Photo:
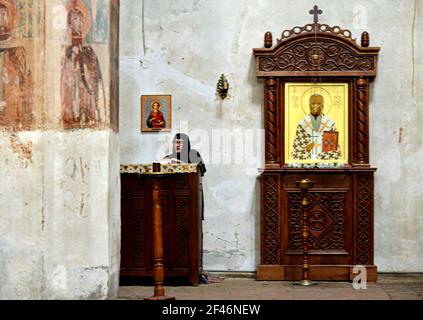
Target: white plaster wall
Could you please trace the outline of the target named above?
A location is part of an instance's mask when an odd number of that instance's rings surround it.
[[[43,110],[44,129],[52,130],[14,133],[0,132],[0,299],[104,299],[117,297],[120,261],[120,202],[119,141],[118,134],[105,125],[102,130],[62,130],[60,123],[61,108],[60,85],[62,62],[66,41],[66,0],[45,1],[43,15],[46,28],[42,43],[37,42],[37,49],[44,54],[38,61],[37,76],[34,84],[36,94],[43,97],[41,106],[37,105],[37,109]],[[106,104],[110,106],[111,71],[115,67],[109,43],[93,44],[100,62],[106,94]],[[112,1],[105,4],[110,7]],[[111,36],[110,43],[115,39]]]
[[[15,135],[0,133],[0,142],[0,227],[0,299],[23,299],[30,297],[41,299],[42,276],[43,263],[41,225],[42,217],[42,189],[43,182],[42,173],[42,134],[22,133]],[[32,154],[26,158],[22,152],[22,145],[29,147]],[[12,141],[16,141],[20,145],[16,148],[12,147]]]
[[[193,0],[121,0],[120,103],[121,163],[139,163],[150,162],[166,154],[172,135],[179,130],[190,134],[194,145],[202,154],[208,164],[208,171],[205,178],[204,265],[206,270],[254,271],[259,261],[259,218],[257,168],[262,166],[264,148],[261,144],[263,83],[256,79],[252,48],[263,46],[263,35],[270,30],[276,40],[283,30],[312,22],[312,17],[308,12],[316,1],[263,0],[259,1]],[[379,169],[376,176],[375,229],[375,259],[380,271],[423,272],[423,189],[420,185],[423,175],[423,155],[421,123],[423,119],[422,87],[423,73],[422,45],[419,41],[423,35],[423,3],[411,0],[369,1],[349,0],[338,1],[320,0],[319,5],[324,11],[321,22],[350,29],[359,40],[362,30],[368,30],[372,46],[382,46],[378,68],[378,76],[371,88],[370,114],[371,118],[371,164]],[[140,94],[173,94],[173,133],[168,135],[140,134]],[[244,134],[244,141],[233,138],[231,147],[213,149],[212,133],[223,129]],[[231,86],[229,98],[222,103],[215,97],[215,87],[221,73],[226,74]],[[249,147],[253,140],[252,157],[242,157],[240,146]],[[219,152],[225,155],[221,161],[212,158]],[[403,137],[399,139],[400,128],[403,128]],[[246,169],[245,160],[250,160]]]
[[[45,134],[43,143],[44,161],[44,212],[46,217],[43,237],[45,265],[43,272],[44,279],[43,298],[66,299],[96,299],[116,296],[118,274],[116,270],[120,263],[115,261],[120,252],[115,243],[120,243],[120,238],[115,231],[116,219],[119,215],[117,196],[119,192],[119,186],[116,182],[120,171],[115,169],[116,165],[110,161],[110,153],[114,153],[118,148],[114,132],[105,131],[80,130],[72,132],[51,132]]]
[[[100,299],[117,297],[120,256],[120,222],[119,207],[120,199],[118,143],[117,134],[111,131],[100,131],[81,130],[70,132],[26,132],[14,134],[0,133],[0,170],[1,174],[0,199],[0,299]],[[23,157],[22,146],[27,146],[31,153],[27,158]]]
[[[121,253],[121,221],[120,217],[121,197],[120,172],[120,148],[119,135],[114,132],[110,132],[109,139],[108,153],[109,157],[108,168],[108,203],[107,214],[108,228],[107,232],[108,236],[108,270],[109,274],[108,283],[108,298],[114,298],[118,296]]]

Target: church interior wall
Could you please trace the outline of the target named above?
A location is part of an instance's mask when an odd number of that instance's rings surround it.
[[[11,56],[14,50],[19,50],[19,63],[13,63],[20,69],[22,88],[9,89],[12,94],[2,96],[5,106],[0,113],[0,164],[2,179],[0,190],[0,280],[0,299],[103,299],[117,297],[120,256],[120,196],[118,138],[117,126],[111,116],[117,110],[111,110],[117,103],[110,103],[117,85],[112,85],[111,74],[118,67],[109,49],[117,39],[116,32],[110,26],[111,6],[117,6],[117,1],[65,0],[52,1],[2,0],[0,4],[7,8],[8,18],[19,16],[18,22],[9,39],[0,42],[1,50]],[[4,112],[12,104],[26,107],[32,118],[21,118],[19,114]],[[3,68],[1,86],[6,86],[12,74]],[[19,95],[15,92],[32,93]],[[96,99],[87,99],[88,95]]]
[[[277,39],[282,31],[312,21],[308,12],[315,3],[311,1],[292,2],[285,0],[246,1],[204,0],[120,0],[120,33],[117,28],[119,13],[117,0],[0,0],[3,18],[6,9],[12,30],[11,35],[0,35],[0,176],[0,299],[103,299],[116,297],[119,282],[120,244],[120,195],[119,164],[149,163],[169,153],[174,132],[189,133],[194,148],[200,151],[208,168],[204,181],[205,202],[204,239],[204,269],[210,271],[254,272],[259,262],[259,169],[264,164],[263,110],[263,82],[256,78],[252,48],[262,47],[264,33],[270,30]],[[323,0],[318,4],[323,10],[322,22],[350,29],[357,39],[363,30],[369,31],[371,45],[381,47],[378,64],[378,75],[370,89],[370,130],[371,164],[378,169],[375,178],[375,263],[381,272],[423,272],[423,189],[420,184],[423,177],[423,144],[420,124],[423,120],[423,52],[420,40],[423,35],[423,4],[417,0],[401,0],[363,2],[356,0],[334,2]],[[151,94],[172,94],[173,113],[172,133],[141,133],[140,96]],[[221,74],[225,74],[230,84],[228,97],[222,101],[216,94],[216,84]],[[74,12],[83,32],[78,33],[68,19],[68,14],[76,6],[83,8]],[[72,55],[72,31],[76,44],[81,43],[82,55]],[[82,57],[91,63],[78,70],[73,63]],[[93,114],[81,107],[80,100],[95,109]],[[6,79],[15,79],[19,85],[11,89]],[[97,99],[87,101],[87,92]],[[85,81],[77,73],[87,72]],[[27,112],[17,114],[18,107]]]
[[[308,13],[315,3],[311,1],[296,2],[273,0],[259,1],[189,0],[141,1],[121,0],[120,99],[121,163],[149,163],[168,154],[174,132],[182,131],[189,134],[196,149],[200,151],[208,166],[205,178],[204,269],[214,271],[254,271],[259,263],[259,203],[258,168],[263,166],[263,128],[262,107],[264,83],[256,78],[252,48],[262,47],[264,33],[270,30],[277,39],[283,30],[310,23],[312,18]],[[423,173],[423,148],[420,122],[423,115],[422,97],[423,57],[420,40],[423,27],[423,7],[420,1],[334,1],[322,0],[318,3],[323,12],[321,22],[351,30],[354,38],[359,38],[364,29],[370,33],[370,45],[382,47],[379,57],[377,79],[371,84],[370,127],[371,165],[378,168],[375,178],[375,263],[381,272],[423,272],[423,240],[422,189],[420,183]],[[173,103],[173,129],[171,133],[140,133],[140,96],[149,94],[171,94]],[[230,83],[229,96],[223,101],[216,96],[216,84],[222,72]],[[223,134],[225,143],[217,143]]]

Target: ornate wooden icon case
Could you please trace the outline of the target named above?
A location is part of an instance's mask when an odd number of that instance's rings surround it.
[[[310,233],[308,242],[310,265],[310,278],[314,280],[351,280],[356,276],[353,272],[354,266],[361,265],[367,267],[367,281],[377,281],[377,268],[374,264],[373,228],[374,176],[376,169],[371,167],[369,159],[369,83],[376,75],[378,53],[381,48],[369,47],[369,35],[364,31],[361,37],[361,45],[357,44],[350,31],[318,23],[316,7],[314,23],[284,31],[273,47],[272,33],[265,33],[264,48],[253,50],[256,59],[257,77],[264,79],[265,87],[264,113],[265,141],[265,167],[261,173],[261,261],[257,271],[257,280],[297,280],[301,278],[302,251],[301,239],[302,221],[301,194],[295,182],[305,178],[317,181],[309,194]],[[307,130],[312,130],[312,103],[320,104],[321,125],[319,134],[307,136]],[[288,92],[292,87],[298,91]],[[310,88],[300,89],[306,84]],[[331,91],[331,86],[339,88]]]

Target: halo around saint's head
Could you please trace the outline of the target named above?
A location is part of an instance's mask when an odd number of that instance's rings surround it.
[[[152,101],[151,106],[150,106],[152,110],[154,110],[153,105],[157,103],[159,107],[158,110],[160,111],[162,108],[162,104],[158,101]]]
[[[67,16],[68,30],[71,34],[72,32],[71,25],[71,21],[72,13],[78,13],[81,15],[82,19],[82,27],[81,34],[82,38],[85,38],[89,31],[91,26],[91,18],[89,9],[82,0],[70,0],[67,5],[66,7],[68,15]]]
[[[310,113],[310,100],[311,96],[316,95],[321,95],[323,98],[324,102],[324,106],[323,113],[327,115],[329,114],[332,108],[333,103],[332,102],[332,97],[330,93],[325,89],[319,86],[314,86],[308,90],[303,94],[301,102],[302,109],[304,113],[306,115]]]
[[[4,7],[7,11],[8,15],[8,21],[6,33],[11,33],[16,27],[18,23],[19,19],[19,13],[17,8],[16,5],[13,0],[0,0],[0,7]]]

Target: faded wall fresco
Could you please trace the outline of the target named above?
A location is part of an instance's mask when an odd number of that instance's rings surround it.
[[[109,21],[108,17],[107,4],[110,1],[102,0],[84,0],[84,2],[90,10],[93,23],[89,33],[87,37],[87,42],[92,43],[108,43],[109,39]],[[112,6],[115,1],[111,0]],[[114,25],[113,21],[111,25]]]
[[[60,105],[60,109],[49,109],[48,114],[49,122],[51,126],[59,125],[66,129],[107,129],[111,127],[116,131],[118,127],[118,67],[119,53],[118,49],[119,1],[113,0],[59,0],[64,9],[65,19],[65,27],[61,36],[59,31],[52,35],[60,44],[60,50],[56,42],[55,49],[61,51],[62,58],[59,66],[52,66],[50,72],[51,79],[55,79],[59,76],[59,85],[54,92],[60,92],[60,96],[49,97],[50,101],[49,105]],[[50,10],[57,10],[60,5],[56,4]],[[57,58],[52,55],[52,60]]]
[[[41,9],[44,1],[22,0],[16,2],[20,17],[16,32],[17,36],[25,38],[38,38],[42,33],[42,13]]]
[[[112,58],[110,39],[101,42],[104,36],[111,37],[111,31],[97,32],[90,36],[93,26],[103,18],[91,19],[91,15],[102,16],[89,11],[94,1],[101,8],[100,1],[38,0],[0,0],[0,90],[3,103],[0,118],[0,170],[2,183],[0,189],[0,299],[116,299],[119,279],[120,243],[120,220],[119,208],[120,198],[118,136],[110,128],[110,115],[101,118],[100,104],[109,106],[111,87]],[[82,119],[71,118],[71,130],[63,130],[62,91],[88,103],[71,105],[72,118],[75,106]],[[105,0],[106,16],[109,20],[111,0]],[[67,76],[71,85],[62,85],[61,78]]]
[[[34,115],[33,110],[35,99],[33,88],[34,84],[33,79],[33,74],[28,53],[31,54],[31,48],[26,48],[32,44],[23,38],[30,38],[35,34],[39,34],[41,22],[39,4],[32,5],[29,1],[0,0],[0,125],[1,129],[12,131],[30,130],[34,124]]]
[[[0,0],[0,130],[5,131],[80,129],[86,128],[95,129],[107,129],[111,127],[117,132],[118,86],[118,40],[119,0],[42,0],[38,1],[26,0]]]
[[[95,128],[99,125],[108,121],[108,117],[106,109],[103,78],[98,58],[95,51],[86,41],[87,35],[90,30],[92,21],[89,9],[83,1],[79,0],[72,0],[67,3],[67,29],[71,42],[66,48],[62,63],[61,84],[62,123],[65,128]]]

